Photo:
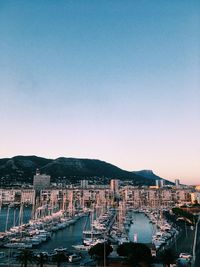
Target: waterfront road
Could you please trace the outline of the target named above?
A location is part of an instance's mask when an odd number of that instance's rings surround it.
[[[189,253],[189,254],[194,256],[193,258],[193,262],[192,266],[195,267],[200,267],[200,221],[200,216],[199,215],[198,222],[195,228],[193,228],[189,226],[185,223],[181,221],[177,221],[175,216],[170,214],[167,212],[165,215],[168,220],[175,226],[179,228],[179,233],[177,237],[171,242],[168,247],[172,248],[176,253],[177,257],[182,253]]]
[[[193,230],[189,227],[187,227],[187,229],[182,228],[178,236],[173,241],[172,247],[171,245],[170,247],[176,252],[177,258],[180,254],[181,253],[188,253],[192,255],[195,231]],[[199,265],[198,267],[200,267]]]
[[[196,234],[196,238],[195,242],[196,244],[194,248],[195,249],[194,253],[193,253],[195,257],[194,258],[194,265],[192,266],[196,267],[200,267],[200,216],[199,214],[198,222],[196,228],[197,226]]]

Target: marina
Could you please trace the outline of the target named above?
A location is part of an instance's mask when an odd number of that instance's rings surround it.
[[[14,206],[2,206],[0,215],[1,220],[0,245],[0,264],[12,263],[13,264],[17,263],[17,258],[23,249],[32,251],[35,260],[39,259],[42,255],[51,264],[53,265],[59,255],[63,255],[64,261],[68,264],[81,264],[86,260],[90,259],[89,251],[94,246],[100,243],[104,244],[106,243],[111,245],[114,253],[110,257],[120,257],[117,253],[117,248],[125,243],[133,242],[136,243],[142,243],[149,247],[153,257],[157,257],[165,249],[173,246],[177,239],[182,235],[177,226],[167,219],[165,212],[171,211],[162,207],[156,209],[151,207],[147,207],[135,208],[128,205],[123,201],[119,201],[117,205],[98,205],[94,203],[88,207],[81,208],[80,205],[74,205],[74,200],[64,209],[62,209],[63,205],[56,205],[52,207],[43,203],[36,208],[33,206],[20,205]]]
[[[31,219],[31,211],[30,207],[25,207],[23,214],[23,224],[12,223],[11,216],[13,219],[14,211],[16,212],[15,216],[19,217],[19,209],[17,213],[15,209],[9,207],[1,209],[1,221],[6,223],[1,223],[1,233],[0,237],[1,243],[1,250],[23,248],[31,248],[40,251],[51,251],[60,247],[66,247],[69,249],[74,249],[79,251],[88,250],[89,248],[97,243],[104,242],[108,240],[114,244],[120,244],[131,241],[133,242],[148,243],[154,244],[157,250],[169,240],[178,232],[170,226],[170,224],[163,220],[161,225],[160,214],[156,211],[152,211],[148,209],[139,211],[131,210],[122,210],[120,207],[118,210],[111,208],[104,212],[97,218],[97,214],[99,210],[92,211],[90,210],[77,213],[70,217],[64,212],[60,210],[51,215],[35,219]],[[7,215],[9,211],[10,216]],[[7,228],[7,231],[3,230]]]

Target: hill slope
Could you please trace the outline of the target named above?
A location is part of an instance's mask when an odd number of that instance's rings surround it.
[[[4,184],[8,182],[12,184],[18,182],[26,182],[32,183],[33,177],[37,168],[40,169],[41,173],[45,173],[51,175],[52,181],[56,181],[59,179],[67,180],[71,182],[74,182],[81,179],[93,177],[97,180],[105,176],[108,180],[114,178],[125,180],[129,179],[133,181],[135,185],[150,185],[155,183],[155,179],[148,178],[141,175],[123,170],[113,165],[100,160],[92,159],[88,159],[68,158],[62,157],[55,159],[48,159],[40,157],[32,156],[16,156],[12,158],[8,158],[0,159],[0,174],[1,184]]]
[[[133,171],[133,173],[142,177],[144,177],[148,179],[156,181],[154,180],[164,180],[168,183],[166,184],[173,184],[172,182],[168,181],[165,179],[160,177],[155,174],[154,174],[152,170],[143,170],[139,171]]]
[[[140,171],[133,171],[134,174],[142,176],[147,178],[148,179],[152,179],[157,180],[164,179],[154,174],[152,170],[142,170]]]

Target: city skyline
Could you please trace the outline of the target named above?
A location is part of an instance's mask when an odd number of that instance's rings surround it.
[[[180,179],[183,184],[198,184],[200,176],[199,166],[200,154],[200,137],[199,72],[200,38],[198,32],[200,24],[200,1],[187,1],[103,1],[26,1],[21,1],[0,1],[0,8],[0,78],[1,82],[0,92],[1,102],[0,109],[1,131],[0,135],[1,143],[0,158],[11,157],[18,155],[34,155],[51,158],[56,158],[60,156],[99,159],[113,164],[123,169],[131,171],[145,169],[151,169],[158,175],[169,180]]]

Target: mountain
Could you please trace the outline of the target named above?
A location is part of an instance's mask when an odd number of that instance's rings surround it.
[[[142,170],[140,171],[133,171],[134,174],[142,176],[147,178],[148,179],[152,179],[157,180],[164,179],[154,174],[152,170]]]
[[[155,174],[154,174],[152,170],[143,170],[139,171],[135,171],[131,172],[139,176],[144,177],[148,179],[156,181],[154,180],[165,180],[167,183],[172,184],[173,184],[172,182],[168,181],[165,179],[160,177]]]
[[[131,180],[134,185],[151,185],[155,184],[155,178],[146,177],[140,174],[135,173],[126,171],[119,168],[109,163],[102,161],[94,159],[86,159],[70,158],[60,157],[56,159],[48,159],[40,157],[34,156],[16,156],[12,158],[6,158],[0,159],[0,181],[1,185],[8,184],[6,183],[12,184],[25,182],[26,183],[32,183],[34,174],[35,174],[37,167],[41,173],[49,174],[51,177],[51,181],[58,181],[75,182],[81,179],[91,178],[98,182],[99,181],[103,182],[108,181],[113,178],[124,180]]]

